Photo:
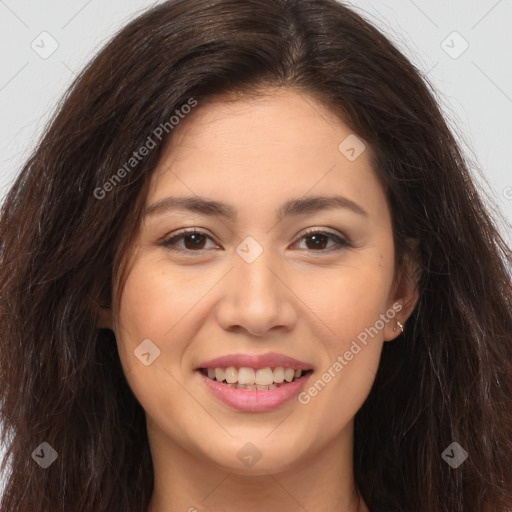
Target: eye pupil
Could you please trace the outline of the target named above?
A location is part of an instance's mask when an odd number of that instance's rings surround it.
[[[316,234],[309,236],[308,239],[313,242],[313,247],[317,249],[319,249],[317,248],[323,249],[326,247],[327,243],[327,238],[325,235],[319,234]]]
[[[204,245],[205,238],[202,234],[196,233],[191,233],[193,234],[189,234],[184,237],[185,245],[187,249],[194,248],[202,248],[202,245]],[[189,241],[192,240],[192,244],[187,244],[187,241]]]

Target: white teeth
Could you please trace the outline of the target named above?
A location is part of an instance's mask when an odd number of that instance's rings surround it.
[[[267,385],[267,386],[273,383],[274,379],[274,377],[273,372],[271,368],[267,367],[268,368],[258,369],[256,372],[255,379],[255,383],[259,385]]]
[[[245,367],[241,367],[238,372],[238,383],[240,384],[251,385],[255,384],[255,372],[253,368]]]
[[[226,382],[230,384],[238,382],[238,372],[236,368],[231,366],[232,367],[227,367],[225,370],[225,378]]]
[[[275,383],[282,383],[284,380],[284,368],[282,367],[276,367],[273,372],[274,380]]]
[[[273,369],[269,367],[255,369],[248,367],[242,367],[238,369],[233,366],[225,367],[207,368],[207,374],[209,378],[238,389],[253,390],[264,390],[275,389],[285,382],[289,383],[301,377],[304,372],[301,370],[296,370],[292,368],[285,368],[280,366]]]
[[[290,368],[286,368],[284,371],[284,380],[286,380],[288,382],[292,382],[292,381],[294,378],[295,371],[294,370]]]
[[[224,379],[224,372],[222,368],[215,368],[215,377],[218,382],[222,382]]]

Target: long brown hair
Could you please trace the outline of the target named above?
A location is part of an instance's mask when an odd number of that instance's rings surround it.
[[[0,371],[2,438],[8,449],[2,469],[9,465],[1,512],[146,512],[153,487],[153,471],[147,438],[144,412],[126,383],[112,331],[97,328],[98,304],[108,307],[112,302],[112,284],[141,217],[148,181],[166,142],[173,136],[168,120],[193,98],[197,105],[221,93],[237,90],[257,92],[270,87],[287,87],[315,97],[331,109],[375,150],[374,169],[385,189],[391,210],[397,262],[405,255],[407,238],[418,240],[419,300],[401,337],[385,345],[374,386],[356,417],[354,468],[357,486],[370,509],[409,512],[492,512],[512,510],[512,315],[511,252],[483,203],[459,149],[442,116],[427,81],[381,33],[349,9],[333,0],[174,0],[153,7],[121,30],[74,81],[48,129],[7,195],[0,217]],[[147,155],[126,168],[126,164],[161,124],[168,128]],[[469,456],[456,470],[444,461],[441,453],[456,441]],[[46,441],[58,454],[56,461],[44,470],[32,455]]]

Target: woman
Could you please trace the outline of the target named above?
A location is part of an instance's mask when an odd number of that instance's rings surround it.
[[[50,127],[6,198],[0,220],[1,359],[2,416],[11,469],[1,506],[2,512],[113,511],[404,511],[506,511],[512,508],[512,375],[511,254],[479,196],[459,150],[425,82],[401,53],[379,32],[345,6],[330,0],[173,0],[154,7],[125,27],[77,78]]]

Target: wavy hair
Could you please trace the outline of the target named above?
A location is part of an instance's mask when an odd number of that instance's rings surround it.
[[[143,409],[130,390],[122,370],[112,330],[98,329],[98,305],[112,305],[112,285],[140,221],[149,179],[172,132],[168,134],[118,182],[109,181],[156,129],[192,98],[200,104],[223,93],[237,91],[258,93],[276,87],[290,88],[320,100],[374,149],[373,169],[383,185],[391,211],[397,263],[408,250],[407,239],[417,240],[419,299],[402,336],[384,346],[376,381],[355,419],[354,471],[357,487],[371,511],[428,512],[499,512],[512,510],[512,314],[511,251],[485,204],[464,158],[439,109],[431,85],[391,42],[362,17],[335,0],[172,0],[153,7],[128,24],[99,52],[73,83],[3,203],[0,218],[0,401],[3,442],[8,449],[2,467],[7,481],[0,505],[2,512],[146,512],[153,488],[153,472]],[[440,455],[454,441],[468,452],[467,461],[453,470]],[[44,470],[30,456],[44,441],[55,449],[59,458]]]

